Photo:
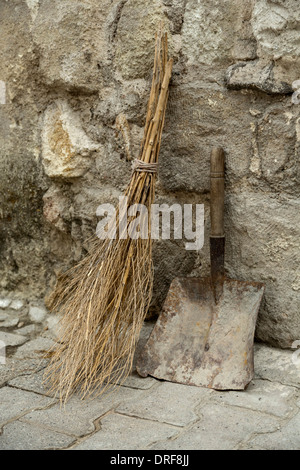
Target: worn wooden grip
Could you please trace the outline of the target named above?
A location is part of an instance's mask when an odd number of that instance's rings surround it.
[[[224,180],[225,158],[224,152],[222,148],[216,147],[212,149],[211,156],[211,172],[210,176],[211,190],[211,200],[210,204],[211,212],[211,237],[224,237],[224,207],[225,185]]]

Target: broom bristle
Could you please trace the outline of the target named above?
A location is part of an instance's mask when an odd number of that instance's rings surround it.
[[[89,253],[81,262],[58,279],[56,287],[52,294],[50,308],[61,313],[59,340],[52,352],[50,362],[46,370],[45,379],[53,392],[59,395],[65,401],[74,391],[78,391],[84,397],[93,393],[100,394],[108,388],[124,381],[131,371],[137,341],[151,301],[153,281],[151,226],[151,217],[144,221],[148,226],[148,238],[144,239],[120,238],[100,240],[96,235],[92,241]],[[139,159],[147,163],[157,163],[168,95],[168,88],[172,67],[172,60],[167,61],[167,36],[160,30],[156,35],[156,42],[152,84],[149,100],[143,139]],[[145,204],[149,215],[154,199],[155,173],[140,172],[135,171],[125,193],[127,197],[127,207],[137,204]],[[116,224],[117,228],[122,215],[117,211]],[[127,228],[131,222],[128,217]]]

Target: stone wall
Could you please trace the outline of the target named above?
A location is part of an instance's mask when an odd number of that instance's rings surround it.
[[[169,35],[170,52],[175,61],[164,133],[161,150],[156,202],[204,203],[206,216],[205,247],[198,253],[186,251],[183,244],[175,240],[157,242],[154,247],[155,281],[152,312],[158,312],[171,280],[178,275],[206,275],[209,271],[208,237],[209,231],[209,156],[212,145],[222,145],[226,152],[226,233],[227,239],[226,268],[230,277],[266,282],[266,292],[257,327],[257,338],[270,344],[287,348],[300,337],[300,105],[291,103],[292,83],[300,77],[300,8],[297,0],[6,0],[0,0],[0,147],[1,151],[0,172],[0,259],[1,273],[0,288],[4,296],[15,295],[28,299],[47,298],[58,272],[77,262],[87,251],[85,240],[95,231],[97,206],[104,202],[116,203],[126,186],[131,174],[131,159],[137,156],[142,134],[151,79],[155,32],[159,21],[164,19]]]

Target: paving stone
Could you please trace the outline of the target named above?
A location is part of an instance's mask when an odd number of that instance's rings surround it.
[[[55,343],[49,338],[45,338],[41,336],[37,338],[32,340],[27,342],[27,343],[20,347],[18,349],[14,356],[15,357],[38,358],[42,358],[44,353],[48,351]]]
[[[151,388],[154,384],[158,382],[157,380],[152,377],[149,376],[145,378],[139,376],[137,372],[133,371],[128,377],[123,384],[123,386],[132,388],[146,390]]]
[[[295,389],[293,388],[276,383],[273,383],[261,380],[254,380],[249,385],[245,391],[234,391],[220,392],[216,397],[217,400],[225,404],[233,406],[238,406],[279,416],[284,417],[291,413],[293,409],[291,403],[291,399],[295,393]]]
[[[70,445],[74,441],[74,437],[65,435],[54,431],[33,426],[20,420],[4,425],[2,436],[0,436],[0,450],[47,450],[64,448]]]
[[[112,393],[108,393],[98,398],[83,400],[75,396],[68,401],[65,405],[58,404],[48,409],[36,411],[26,415],[26,420],[33,423],[47,426],[47,427],[57,431],[71,433],[80,436],[94,431],[94,421],[109,411],[115,408],[122,402],[139,402],[139,398],[141,397],[142,391],[120,387]]]
[[[7,346],[17,346],[21,345],[26,342],[28,338],[25,336],[20,335],[6,332],[0,331],[0,341],[5,342],[3,343]]]
[[[131,417],[118,414],[110,414],[101,419],[101,429],[83,441],[72,448],[72,450],[139,450],[146,449],[149,445],[154,444],[157,440],[168,439],[178,433],[179,428],[165,424],[138,418]]]
[[[300,412],[292,418],[289,422],[280,429],[273,433],[261,434],[258,435],[249,442],[248,447],[249,449],[276,450],[300,450]]]
[[[300,402],[296,400],[299,377],[297,365],[292,359],[293,351],[280,350],[261,345],[255,345],[255,363],[256,377],[244,392],[233,391],[217,392],[205,388],[188,386],[167,382],[160,382],[150,377],[142,378],[135,372],[130,375],[124,385],[113,392],[90,400],[82,400],[74,395],[64,407],[55,401],[43,384],[43,369],[48,362],[41,354],[53,345],[52,339],[40,336],[19,346],[13,357],[6,358],[6,365],[0,365],[0,385],[7,385],[0,389],[0,427],[4,426],[0,441],[0,449],[58,449],[74,445],[74,449],[117,449],[134,449],[180,450],[199,449],[299,449],[300,422],[299,413],[287,421],[287,416],[292,416]],[[141,341],[145,341],[148,333],[145,329]],[[79,437],[79,443],[74,439]]]
[[[0,389],[0,427],[4,425],[8,421],[13,419],[17,419],[23,414],[31,411],[36,408],[41,408],[47,406],[53,402],[53,400],[47,397],[43,397],[40,395],[22,390],[16,389],[7,386]]]
[[[198,417],[194,410],[198,404],[209,396],[211,392],[209,389],[165,382],[152,390],[138,402],[125,403],[116,409],[118,411],[130,415],[167,423],[179,426],[184,426],[198,419]]]
[[[20,375],[8,381],[8,385],[17,388],[24,390],[30,391],[44,395],[50,396],[54,396],[54,393],[51,392],[44,383],[44,369],[39,371],[31,374]]]
[[[212,404],[208,404],[201,409],[201,420],[191,427],[185,432],[181,433],[175,440],[169,440],[157,443],[152,449],[167,450],[232,450],[236,449],[242,442],[250,437],[253,432],[271,432],[275,430],[279,427],[279,421],[277,418],[253,411],[243,409],[236,407],[231,407]]]
[[[277,349],[260,344],[255,344],[255,377],[265,379],[272,381],[277,382],[287,385],[292,385],[300,388],[300,365],[299,361],[296,362],[299,351]]]
[[[0,387],[7,383],[9,381],[20,375],[25,376],[34,372],[36,372],[45,367],[48,361],[44,360],[30,359],[17,358],[12,358],[8,357],[10,358],[6,358],[6,364],[0,364]]]

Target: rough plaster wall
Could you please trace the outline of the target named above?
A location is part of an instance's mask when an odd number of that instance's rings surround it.
[[[208,239],[209,229],[209,156],[212,145],[222,145],[226,152],[226,233],[227,239],[226,268],[230,277],[266,282],[266,292],[257,327],[257,338],[277,346],[290,347],[293,341],[300,338],[300,169],[299,165],[300,133],[300,106],[291,104],[292,82],[300,77],[300,8],[297,0],[160,0],[0,0],[0,78],[2,85],[0,112],[0,185],[1,197],[0,241],[1,289],[5,295],[12,291],[26,297],[46,297],[54,282],[56,273],[78,261],[86,252],[85,240],[96,229],[96,207],[103,202],[117,202],[129,180],[131,171],[130,157],[136,157],[142,133],[151,78],[154,33],[160,19],[164,20],[169,32],[170,49],[175,62],[160,158],[160,170],[156,202],[205,203],[206,233],[204,249],[198,253],[186,251],[179,241],[159,241],[154,245],[155,285],[152,311],[157,312],[166,294],[170,281],[177,275],[206,275],[209,271]],[[5,105],[2,97],[5,82]]]

